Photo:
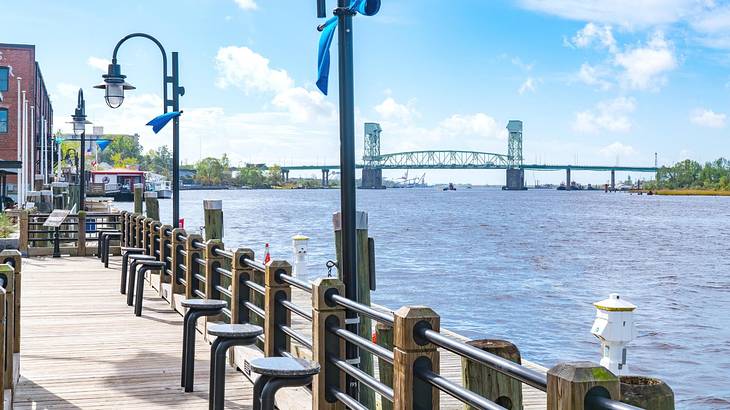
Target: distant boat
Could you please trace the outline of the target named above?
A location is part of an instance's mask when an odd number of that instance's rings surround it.
[[[133,188],[135,184],[140,183],[144,184],[145,180],[144,172],[140,171],[121,168],[116,169],[100,170],[95,170],[91,171],[91,181],[87,192],[87,196],[106,197],[111,197],[116,201],[125,202],[129,202],[133,201]]]
[[[455,191],[456,189],[453,183],[449,183],[448,186],[443,188],[443,191]]]
[[[158,198],[163,199],[168,199],[172,198],[172,190],[170,181],[166,180],[156,180],[148,182],[148,187],[147,191],[156,192],[158,196]]]

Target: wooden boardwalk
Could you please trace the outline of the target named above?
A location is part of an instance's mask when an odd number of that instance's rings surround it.
[[[142,409],[171,408],[208,409],[208,393],[209,347],[199,333],[197,342],[195,392],[183,394],[180,384],[182,333],[182,317],[151,288],[146,287],[143,315],[135,318],[132,307],[127,307],[125,296],[119,293],[119,257],[112,262],[116,269],[104,269],[97,258],[32,258],[23,260],[23,276],[21,348],[21,380],[15,392],[15,409],[65,409],[69,408]],[[227,376],[226,408],[250,408],[252,385],[241,373],[230,367]]]
[[[98,259],[91,257],[62,258],[32,258],[23,260],[22,329],[21,338],[21,380],[15,392],[15,409],[99,408],[132,409],[174,408],[207,409],[208,388],[209,346],[199,333],[197,341],[195,393],[183,393],[179,386],[181,366],[182,316],[170,308],[169,303],[159,297],[157,291],[146,285],[143,316],[135,317],[124,296],[119,293],[119,257],[113,257],[109,269],[104,269]],[[252,385],[244,375],[230,367],[226,379],[226,408],[250,408]],[[446,351],[441,351],[441,374],[460,384],[460,358]],[[532,388],[524,387],[524,409],[531,410],[544,409],[546,404],[545,394]],[[293,315],[293,327],[307,336],[311,335],[311,325]],[[293,301],[301,307],[312,306],[306,293],[294,289]],[[294,402],[294,409],[311,409],[311,399],[302,392]],[[441,407],[447,409],[462,408],[461,403],[442,393]],[[523,364],[540,370],[544,369],[530,363]]]

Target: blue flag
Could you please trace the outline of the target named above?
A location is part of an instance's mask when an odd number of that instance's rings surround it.
[[[332,17],[321,26],[322,33],[319,41],[318,58],[318,78],[316,84],[319,89],[326,95],[328,94],[328,82],[330,63],[330,48],[338,21],[338,17]],[[366,16],[371,16],[376,14],[380,10],[381,0],[353,0],[350,6],[350,10]]]
[[[148,122],[146,125],[152,126],[155,133],[158,133],[161,129],[165,127],[168,122],[174,118],[179,117],[182,113],[182,111],[173,111],[171,112],[165,113],[156,117]]]
[[[109,140],[105,140],[101,139],[103,140],[97,140],[96,143],[100,150],[102,151],[112,142]]]

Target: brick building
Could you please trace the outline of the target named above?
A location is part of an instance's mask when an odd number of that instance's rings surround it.
[[[18,160],[18,142],[19,134],[24,137],[26,150],[25,160],[21,158],[24,164],[25,174],[28,189],[39,189],[43,181],[43,175],[52,176],[50,168],[51,160],[53,119],[53,110],[39,66],[35,59],[35,45],[0,43],[0,110],[0,160],[13,161]],[[12,176],[7,178],[12,193],[16,190],[16,178]],[[27,101],[26,120],[23,122],[23,91]],[[42,150],[45,145],[45,156]],[[22,123],[26,124],[23,131]]]

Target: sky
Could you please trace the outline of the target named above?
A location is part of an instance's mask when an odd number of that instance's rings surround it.
[[[363,122],[379,122],[383,128],[381,153],[436,149],[458,149],[507,153],[506,124],[511,119],[524,121],[524,156],[527,163],[652,166],[656,152],[661,166],[688,158],[706,162],[727,155],[730,78],[730,2],[715,0],[479,0],[442,1],[384,0],[377,16],[356,16],[354,26],[355,91],[357,158],[363,154]],[[84,87],[89,120],[109,133],[140,133],[145,150],[172,143],[170,128],[155,135],[143,124],[162,112],[160,51],[149,41],[137,38],[122,45],[118,58],[128,81],[137,87],[117,110],[106,107],[102,91],[90,88],[100,82],[117,41],[131,32],[146,32],[158,38],[169,52],[179,51],[181,83],[187,92],[181,99],[181,157],[185,163],[226,153],[233,163],[330,164],[339,162],[337,70],[335,39],[328,97],[315,88],[318,38],[315,0],[179,0],[71,1],[27,0],[3,5],[0,42],[34,44],[55,109],[54,128],[68,131],[78,89]],[[429,171],[411,172],[411,177],[426,172],[426,182],[504,183],[504,171]],[[527,172],[527,182],[562,182],[563,172]],[[574,181],[604,183],[608,173],[574,173]],[[386,171],[385,176],[397,179],[404,171]],[[336,1],[328,0],[329,11]]]

